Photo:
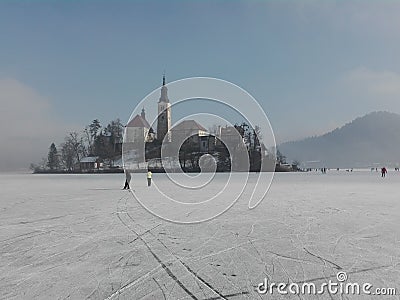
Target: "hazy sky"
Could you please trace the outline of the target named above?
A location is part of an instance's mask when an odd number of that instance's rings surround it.
[[[209,76],[228,80],[244,88],[260,101],[271,122],[278,141],[284,141],[324,132],[373,110],[387,110],[400,113],[400,1],[164,1],[0,1],[0,122],[3,137],[0,146],[0,170],[20,168],[45,156],[51,141],[60,142],[66,132],[81,128],[97,117],[104,123],[117,117],[126,121],[135,105],[150,92],[161,84],[162,73],[166,70],[168,81],[195,76]]]

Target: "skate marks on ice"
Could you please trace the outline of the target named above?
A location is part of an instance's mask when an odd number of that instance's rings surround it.
[[[229,212],[210,222],[191,226],[185,226],[168,223],[150,215],[125,191],[87,191],[88,182],[71,183],[69,193],[56,191],[64,196],[40,198],[41,192],[29,196],[33,199],[22,203],[19,195],[10,197],[17,204],[0,221],[0,299],[152,299],[253,299],[265,299],[265,295],[258,295],[255,288],[266,277],[272,282],[310,282],[321,283],[334,278],[339,270],[345,271],[352,282],[369,282],[378,287],[397,287],[400,280],[400,249],[398,225],[400,206],[395,189],[391,190],[387,186],[360,183],[348,184],[349,178],[334,184],[328,182],[329,176],[314,179],[294,174],[283,177],[278,177],[271,189],[271,201],[247,213],[242,209],[248,202],[240,200]],[[269,299],[342,299],[336,294],[315,296],[274,296]],[[294,193],[294,186],[301,186],[301,192]],[[11,203],[1,203],[2,207],[11,207]],[[358,299],[349,295],[343,299]],[[385,199],[378,198],[385,193]]]
[[[186,295],[192,299],[202,299],[201,295],[196,297],[195,293],[199,293],[209,298],[203,289],[207,289],[216,295],[218,299],[228,299],[225,297],[232,297],[238,295],[243,295],[248,292],[243,292],[227,295],[225,296],[208,282],[195,272],[179,257],[159,238],[151,231],[162,224],[158,224],[150,229],[147,229],[134,220],[126,207],[127,200],[125,197],[125,207],[118,207],[118,217],[122,224],[130,231],[134,233],[136,237],[133,241],[137,240],[143,243],[144,245],[168,276],[172,280],[178,285]],[[108,297],[105,299],[112,299],[120,295],[140,282],[151,275],[148,273],[145,275],[127,283]],[[194,290],[197,292],[192,292],[185,281],[188,276],[187,272],[189,272],[192,276],[198,280],[197,285]],[[162,259],[157,253],[157,249],[152,249],[158,247],[151,246],[151,242],[156,242],[163,247],[167,255],[162,253],[160,254],[166,257]],[[156,278],[152,277],[152,280],[156,283],[164,298],[166,298],[166,294]],[[179,271],[172,271],[169,265],[178,265],[184,268],[177,268]],[[178,276],[183,278],[183,282],[178,278],[176,274],[183,274],[183,276]],[[148,240],[147,235],[151,236],[149,242]],[[203,285],[202,288],[199,283]]]
[[[222,299],[236,296],[240,299],[247,298],[251,299],[260,297],[254,292],[258,284],[265,276],[274,282],[325,282],[336,277],[338,270],[345,270],[353,277],[358,274],[368,273],[368,276],[362,276],[358,278],[383,278],[377,271],[385,272],[392,270],[398,273],[397,264],[379,264],[379,261],[370,261],[366,259],[356,261],[344,260],[338,255],[333,255],[328,251],[324,252],[327,245],[320,248],[314,241],[300,240],[295,243],[294,236],[300,239],[300,235],[306,235],[310,228],[310,224],[303,224],[303,233],[298,226],[299,233],[280,231],[281,239],[278,246],[270,245],[276,236],[259,236],[258,228],[263,228],[263,224],[245,224],[249,226],[238,226],[235,230],[226,223],[215,224],[215,231],[206,237],[190,237],[185,231],[180,235],[182,248],[178,249],[173,240],[177,237],[165,232],[179,232],[174,225],[157,226],[158,234],[154,231],[150,235],[142,236],[149,246],[158,243],[157,251],[161,266],[172,266],[167,272],[170,278],[165,280],[160,279],[160,269],[146,278],[140,278],[164,284],[162,289],[144,292],[137,289],[136,282],[119,294],[127,296],[150,297],[155,294],[154,298],[163,297],[170,299],[178,299],[188,297],[194,299]],[[196,281],[197,286],[186,281],[190,274]],[[212,292],[217,295],[204,295],[204,286],[208,287],[208,292]],[[180,282],[175,284],[167,283],[177,278]],[[266,225],[271,225],[280,221],[275,220]],[[330,295],[333,300],[339,296]],[[329,249],[335,246],[332,242]],[[204,242],[195,243],[199,239]],[[369,263],[371,267],[364,267]]]

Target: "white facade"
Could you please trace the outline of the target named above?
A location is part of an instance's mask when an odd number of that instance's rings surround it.
[[[149,136],[149,128],[141,127],[127,127],[126,130],[126,140],[125,142],[133,143],[144,142],[148,142]]]
[[[149,124],[145,118],[143,118],[143,113],[142,111],[142,116],[140,115],[136,115],[128,124],[126,128],[125,138],[125,142],[128,143],[142,143],[151,141],[153,137],[153,134],[149,132],[151,129]]]
[[[165,75],[163,78],[163,85],[161,89],[161,96],[158,103],[158,107],[157,130],[157,139],[163,141],[165,137],[167,142],[171,142],[171,135],[170,131],[171,127],[171,105],[169,101],[167,93],[168,91],[167,87],[165,85]]]

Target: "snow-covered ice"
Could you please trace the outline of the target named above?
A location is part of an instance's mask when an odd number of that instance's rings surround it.
[[[395,287],[400,294],[400,173],[390,172],[384,180],[375,172],[364,171],[346,172],[331,171],[324,175],[316,172],[276,174],[266,199],[254,210],[247,210],[249,190],[245,192],[231,209],[212,221],[191,225],[182,225],[164,221],[147,212],[134,198],[130,192],[121,190],[124,179],[123,174],[101,175],[0,175],[0,299],[399,299],[399,296],[313,295],[258,295],[256,286],[266,278],[275,283],[306,282],[322,283],[330,279],[335,280],[338,271],[346,271],[349,281],[362,283],[369,282],[375,287]],[[155,187],[147,188],[145,174],[133,174],[131,185],[139,195],[152,194]],[[202,198],[200,191],[191,191],[186,197],[195,201]],[[153,174],[154,181],[162,185],[165,180],[165,174]],[[233,197],[226,190],[225,197]]]

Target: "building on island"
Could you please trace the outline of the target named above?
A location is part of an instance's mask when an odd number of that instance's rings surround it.
[[[96,170],[98,170],[103,167],[103,161],[97,156],[90,156],[82,158],[79,162],[79,169],[83,172],[88,172]]]
[[[157,129],[157,139],[160,141],[171,142],[171,131],[170,133],[171,125],[171,105],[169,101],[167,94],[168,90],[166,86],[165,74],[163,77],[163,83],[161,89],[161,95],[158,102],[158,106]]]
[[[208,130],[195,120],[186,119],[172,127],[172,106],[168,96],[165,74],[162,78],[161,94],[157,104],[157,132],[153,130],[146,118],[146,114],[144,109],[130,120],[126,127],[124,139],[124,164],[133,170],[140,171],[150,168],[154,170],[178,169],[182,168],[189,171],[199,171],[199,160],[206,154],[212,155],[217,162],[217,169],[223,171],[230,170],[241,171],[250,169],[247,163],[241,161],[241,154],[246,153],[245,157],[249,156],[251,170],[261,170],[261,159],[266,156],[258,140],[250,144],[245,130],[250,126],[245,124],[230,126],[218,126],[217,130],[211,134]]]
[[[219,146],[223,143],[230,146],[235,148],[240,146],[244,144],[245,143],[243,135],[238,131],[238,129],[233,126],[218,126],[218,129],[216,134],[218,138],[218,140],[216,141]]]
[[[209,141],[210,135],[204,127],[200,124],[194,120],[185,120],[173,127],[171,130],[172,141],[175,143],[180,143],[185,141],[192,146],[192,150],[193,149],[199,152],[208,152],[209,148]]]
[[[154,139],[154,132],[147,120],[145,118],[145,111],[143,107],[141,114],[142,115],[136,115],[126,126],[126,133],[125,138],[127,142],[135,143],[152,142]]]

